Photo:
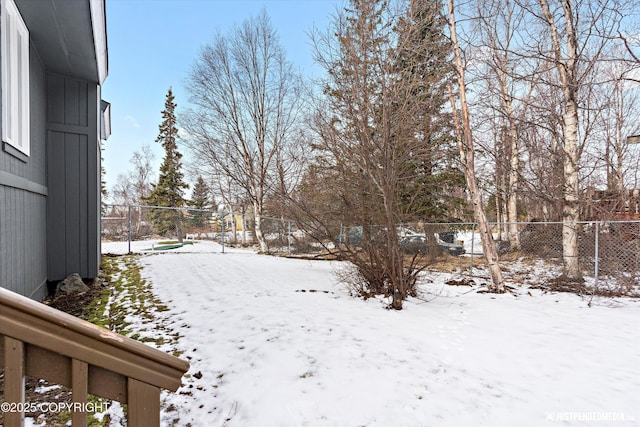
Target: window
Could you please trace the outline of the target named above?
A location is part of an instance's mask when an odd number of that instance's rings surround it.
[[[26,26],[13,0],[1,0],[0,25],[2,89],[2,140],[25,155],[29,155],[30,143],[29,96],[29,34]]]
[[[111,133],[111,114],[110,110],[111,104],[103,100],[100,101],[101,107],[101,111],[100,132],[102,140],[106,140],[110,137]]]

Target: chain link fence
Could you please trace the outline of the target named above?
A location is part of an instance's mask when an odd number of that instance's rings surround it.
[[[321,257],[327,255],[326,245],[331,245],[331,242],[314,237],[313,233],[303,224],[299,224],[295,221],[284,218],[262,217],[261,221],[263,232],[269,253],[280,255],[295,256]]]
[[[103,209],[101,234],[102,242],[102,253],[120,254],[162,251],[189,252],[222,252],[231,245],[248,245],[253,243],[253,233],[247,229],[251,224],[235,214],[224,212],[186,208],[174,208],[151,206],[108,205]]]
[[[630,287],[640,285],[640,221],[619,221],[597,222],[577,222],[579,265],[586,279],[594,286]],[[563,222],[524,222],[520,223],[490,223],[497,250],[504,267],[504,275],[508,278],[520,282],[525,274],[530,282],[542,281],[559,276],[562,272],[563,258]],[[408,223],[400,226],[397,231],[401,247],[405,254],[422,253],[433,251],[459,268],[461,273],[470,277],[481,275],[485,266],[482,242],[475,223]],[[330,240],[315,236],[311,228],[285,219],[263,218],[263,226],[270,253],[320,258],[335,251],[334,243],[348,243],[355,246],[363,236],[362,227],[337,224],[330,228],[336,231]]]
[[[138,253],[160,251],[220,253],[233,247],[254,245],[253,220],[238,214],[208,210],[163,208],[161,207],[108,205],[104,210],[102,221],[102,253]],[[585,277],[595,285],[613,283],[617,286],[636,286],[640,284],[640,221],[577,222],[579,263]],[[505,276],[516,280],[518,274],[522,275],[523,268],[514,268],[514,264],[530,266],[541,265],[539,269],[525,268],[531,279],[560,276],[563,259],[563,224],[558,222],[491,223],[496,246],[504,266]],[[461,273],[478,278],[484,267],[484,257],[480,236],[474,223],[416,223],[402,224],[397,231],[402,251],[407,254],[432,251],[449,259],[459,267]],[[335,224],[324,235],[334,234],[329,238],[320,237],[312,228],[285,218],[262,217],[261,223],[269,254],[322,258],[337,251],[336,243],[356,244],[363,236],[362,226]]]

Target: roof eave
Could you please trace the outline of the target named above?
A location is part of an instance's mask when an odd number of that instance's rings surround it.
[[[94,45],[96,56],[98,75],[98,80],[99,84],[102,84],[108,75],[108,49],[107,42],[106,19],[105,3],[104,0],[90,0],[91,15],[94,40]]]

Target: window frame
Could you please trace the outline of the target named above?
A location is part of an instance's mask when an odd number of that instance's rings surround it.
[[[0,0],[0,50],[2,97],[2,141],[26,156],[30,156],[30,98],[29,81],[30,77],[29,64],[29,32],[17,7],[14,0]]]

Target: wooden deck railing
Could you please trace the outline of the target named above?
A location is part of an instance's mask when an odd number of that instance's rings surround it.
[[[28,375],[72,388],[72,399],[75,407],[86,407],[87,393],[127,404],[127,419],[130,426],[160,426],[160,389],[175,391],[181,384],[181,378],[190,366],[187,362],[123,336],[4,289],[0,288],[0,366],[4,366],[4,402],[24,403],[24,376]],[[3,412],[5,427],[14,427],[23,425],[24,412]],[[87,426],[87,412],[73,411],[72,416],[72,426]]]

